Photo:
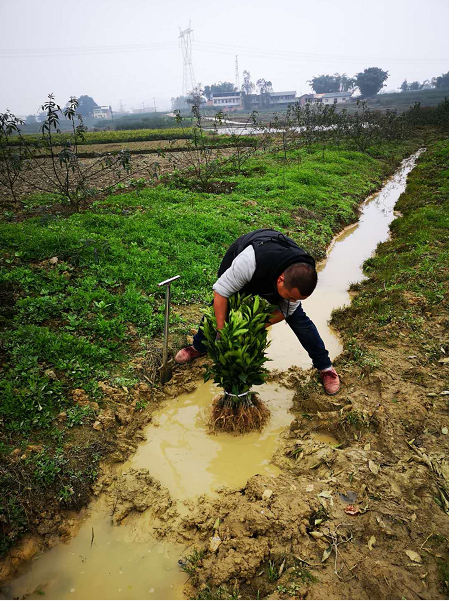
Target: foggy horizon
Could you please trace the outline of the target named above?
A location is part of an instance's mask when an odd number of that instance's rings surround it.
[[[416,0],[380,0],[376,3],[365,1],[347,0],[343,6],[326,0],[288,2],[279,8],[264,0],[255,5],[242,5],[232,0],[228,4],[192,2],[131,0],[125,5],[114,0],[99,0],[92,6],[85,0],[79,0],[76,5],[63,1],[56,8],[47,0],[38,4],[29,0],[0,0],[0,11],[5,28],[0,45],[0,57],[3,68],[3,84],[0,91],[0,111],[10,110],[17,115],[36,114],[51,92],[61,106],[72,96],[90,95],[98,105],[111,105],[116,113],[122,101],[125,110],[156,106],[159,111],[171,109],[171,98],[182,95],[183,62],[179,39],[179,28],[186,29],[190,23],[194,33],[192,59],[196,82],[205,86],[220,81],[235,82],[235,56],[238,56],[240,84],[244,70],[250,71],[253,83],[262,78],[272,81],[274,91],[296,90],[297,95],[312,92],[307,80],[322,74],[347,73],[350,77],[368,67],[379,67],[390,73],[384,91],[397,91],[403,80],[423,82],[449,70],[449,54],[446,39],[446,25],[449,20],[449,3],[442,0],[430,0],[425,7]]]

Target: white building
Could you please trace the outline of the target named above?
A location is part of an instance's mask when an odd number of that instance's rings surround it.
[[[99,119],[112,119],[112,110],[110,106],[99,106],[101,107],[94,108],[93,111],[93,117]]]
[[[314,94],[314,102],[326,104],[337,104],[349,102],[353,92],[336,92],[332,93]]]
[[[212,106],[219,108],[239,108],[242,104],[241,92],[222,92],[212,94]]]
[[[297,99],[296,98],[296,91],[284,91],[280,92],[273,92],[269,93],[269,106],[275,106],[294,103]]]

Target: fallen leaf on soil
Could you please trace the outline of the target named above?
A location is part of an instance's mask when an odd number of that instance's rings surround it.
[[[406,554],[413,562],[418,563],[422,563],[422,560],[420,556],[417,552],[410,550],[406,550],[405,552]]]
[[[368,464],[370,471],[376,475],[378,474],[379,470],[379,466],[371,460],[369,460]]]
[[[306,488],[306,492],[312,492],[314,489],[314,485],[308,485]]]
[[[316,531],[311,531],[310,534],[313,538],[318,539],[323,537],[324,536],[322,532]]]
[[[344,510],[346,514],[352,515],[356,515],[361,513],[360,508],[356,506],[352,505],[348,505]]]
[[[367,443],[364,447],[365,452],[366,451],[369,451],[371,447],[370,444],[371,443]]]
[[[273,491],[269,489],[265,489],[263,493],[262,498],[263,500],[267,500],[272,496],[273,492]]]
[[[443,435],[447,435],[449,431],[447,427],[443,427],[441,431]]]
[[[375,546],[376,540],[376,539],[374,535],[370,537],[367,544],[370,551],[372,551],[374,544]]]
[[[320,561],[324,562],[328,559],[332,552],[332,547],[330,547],[325,550],[324,550],[322,558],[322,560]]]
[[[212,553],[213,552],[217,551],[222,541],[221,540],[219,536],[215,535],[216,536],[211,537],[209,543],[209,549]]]
[[[328,499],[332,499],[332,495],[330,491],[323,491],[317,495],[320,497]]]
[[[440,395],[442,396],[449,395],[449,390],[445,390],[441,392]]]
[[[427,397],[434,397],[439,396],[436,393],[432,392],[431,392],[427,394]]]
[[[443,364],[448,364],[449,362],[449,357],[445,357],[447,358],[440,359],[438,362],[438,363]]]
[[[284,558],[283,564],[282,562],[280,569],[279,570],[279,577],[281,576],[284,570],[286,561]]]

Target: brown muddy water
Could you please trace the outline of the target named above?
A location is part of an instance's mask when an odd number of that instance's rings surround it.
[[[185,547],[157,540],[152,533],[152,525],[144,513],[134,513],[123,520],[120,526],[111,524],[110,510],[101,496],[93,502],[77,536],[68,543],[58,545],[32,561],[4,592],[15,598],[46,599],[183,599],[182,588],[188,577],[177,565],[177,560],[188,552]],[[203,494],[215,495],[221,489],[243,487],[249,477],[259,473],[274,477],[280,472],[270,462],[277,445],[277,439],[293,419],[290,409],[294,392],[271,383],[258,387],[258,392],[271,408],[271,419],[263,432],[237,437],[230,435],[209,435],[206,424],[212,399],[218,389],[209,383],[200,383],[195,391],[165,402],[145,431],[146,438],[132,458],[117,469],[119,474],[134,468],[145,468],[168,489],[180,515],[187,515],[191,501]],[[406,177],[413,167],[419,152],[404,161],[394,176],[388,180],[380,192],[367,199],[363,204],[359,222],[347,228],[333,240],[326,260],[319,265],[319,284],[312,297],[304,302],[304,309],[316,324],[333,359],[342,351],[338,336],[327,325],[332,310],[349,302],[348,284],[363,280],[362,264],[374,251],[378,243],[387,239],[389,225],[394,217],[394,205],[405,188]],[[287,325],[279,323],[270,330],[271,345],[268,350],[269,368],[285,370],[293,366],[309,369],[310,360]],[[311,434],[317,441],[333,446],[339,443],[331,434],[317,432]],[[92,528],[95,535],[92,543]]]

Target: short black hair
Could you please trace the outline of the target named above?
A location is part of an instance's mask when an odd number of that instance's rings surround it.
[[[284,284],[289,291],[294,288],[298,289],[302,296],[310,296],[315,289],[317,284],[317,273],[315,267],[305,262],[299,262],[291,265],[284,271]]]

